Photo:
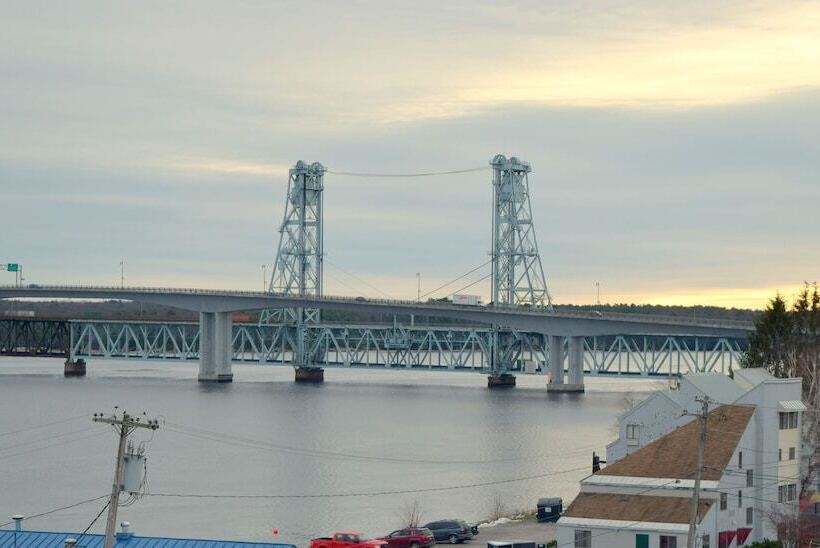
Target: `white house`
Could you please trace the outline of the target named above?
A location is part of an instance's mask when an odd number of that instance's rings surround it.
[[[701,396],[707,396],[715,402],[733,403],[749,389],[742,387],[723,373],[688,374],[682,377],[677,387],[656,392],[619,417],[619,437],[606,447],[607,462],[613,463],[628,454],[691,420],[691,417],[682,416],[685,410],[694,410],[698,408],[695,398]]]
[[[640,448],[582,481],[579,494],[558,521],[557,536],[559,546],[631,548],[678,548],[686,545],[691,501],[693,492],[700,421],[690,421]],[[696,547],[734,547],[768,538],[776,538],[776,532],[765,516],[773,509],[788,512],[796,510],[796,480],[790,464],[784,464],[765,449],[772,438],[785,445],[800,442],[791,435],[799,422],[800,411],[790,409],[773,411],[762,405],[721,405],[708,414],[701,487],[701,502],[697,515]],[[778,425],[772,429],[769,423],[772,412],[778,417]],[[775,410],[791,405],[777,400]]]

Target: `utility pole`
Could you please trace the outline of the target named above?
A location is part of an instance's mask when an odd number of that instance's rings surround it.
[[[267,264],[262,264],[264,265],[261,265],[263,277],[263,293],[266,292],[267,288],[267,272],[266,274],[267,268]]]
[[[696,525],[699,505],[700,486],[703,466],[703,455],[706,438],[707,427],[708,411],[710,400],[708,396],[696,397],[695,401],[701,403],[701,413],[683,413],[684,416],[693,416],[699,419],[700,423],[700,431],[697,449],[697,466],[691,507],[687,540],[687,548],[695,548]]]
[[[417,282],[417,302],[420,302],[421,296],[421,291],[420,282],[421,276],[420,272],[416,272]]]
[[[136,428],[144,428],[157,431],[159,425],[157,420],[143,420],[138,417],[134,417],[123,411],[119,417],[116,410],[112,415],[107,417],[100,413],[95,413],[93,417],[94,422],[112,425],[119,435],[118,449],[115,464],[114,478],[109,503],[104,544],[104,548],[113,548],[116,525],[120,491],[122,490],[123,474],[123,464],[127,438]]]
[[[120,264],[121,274],[121,289],[125,288],[124,287],[124,261],[120,261],[119,266]]]
[[[600,297],[600,282],[596,281],[595,283],[596,287],[596,303],[599,308],[601,304]]]

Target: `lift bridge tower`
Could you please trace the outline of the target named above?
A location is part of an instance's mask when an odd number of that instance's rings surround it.
[[[493,169],[492,266],[492,302],[494,306],[526,306],[552,310],[552,299],[548,290],[537,244],[530,199],[528,175],[531,171],[530,164],[515,157],[508,158],[500,154],[494,157],[490,163]],[[489,382],[490,386],[514,386],[514,377],[508,374],[515,360],[519,359],[516,348],[520,334],[514,331],[504,330],[503,326],[493,326],[493,348]]]
[[[308,164],[300,160],[290,169],[286,203],[283,220],[279,228],[280,240],[268,290],[270,292],[306,296],[321,296],[323,271],[323,180],[326,170],[320,162]],[[265,310],[260,317],[260,325],[285,324],[291,326],[291,342],[293,350],[293,363],[297,370],[297,380],[305,380],[321,375],[321,368],[312,367],[315,361],[308,350],[311,346],[305,324],[319,323],[321,310],[313,308],[291,308],[293,309]],[[299,370],[304,368],[315,371],[307,371],[301,379]]]

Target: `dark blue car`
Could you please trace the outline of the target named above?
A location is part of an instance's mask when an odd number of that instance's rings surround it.
[[[472,539],[473,536],[472,527],[462,520],[441,520],[428,523],[422,527],[429,529],[433,534],[436,542],[447,542],[454,544],[462,542]]]

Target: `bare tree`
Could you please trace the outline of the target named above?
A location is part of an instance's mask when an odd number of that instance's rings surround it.
[[[497,520],[501,518],[506,516],[506,508],[500,495],[501,494],[496,493],[493,498],[491,508],[491,520]]]
[[[413,499],[413,500],[405,504],[400,513],[400,520],[402,524],[402,527],[411,528],[420,527],[422,511],[421,509],[421,505],[418,499]]]
[[[802,548],[810,548],[815,540],[820,540],[820,516],[806,512],[801,512],[796,508],[788,510],[775,508],[766,513],[765,517],[777,531],[777,539],[786,545]]]

